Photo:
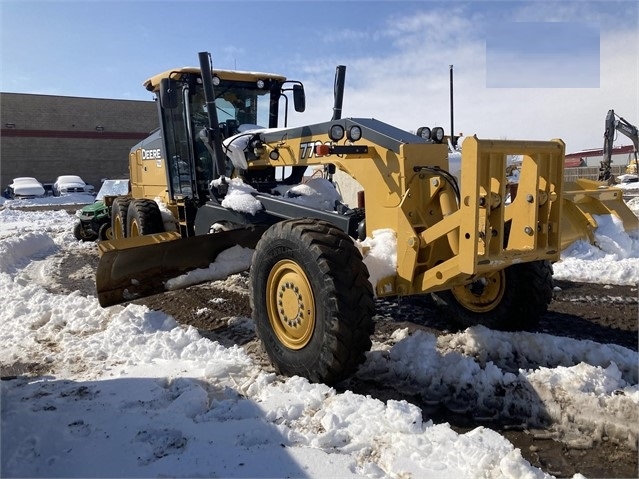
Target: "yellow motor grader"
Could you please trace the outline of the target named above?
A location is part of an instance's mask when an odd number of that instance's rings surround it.
[[[513,141],[467,138],[463,145],[463,173],[460,183],[448,172],[447,138],[441,128],[420,128],[417,135],[371,118],[341,118],[345,67],[337,67],[333,115],[331,121],[288,128],[289,96],[296,111],[305,111],[304,85],[275,74],[214,70],[208,52],[199,53],[199,68],[180,68],[161,73],[145,81],[145,87],[156,94],[160,128],[130,150],[131,195],[116,198],[112,206],[113,240],[99,242],[100,260],[96,276],[98,299],[103,307],[166,291],[167,280],[210,265],[221,252],[237,244],[254,250],[250,267],[250,297],[257,333],[278,372],[303,376],[312,381],[335,383],[353,374],[371,347],[375,297],[433,294],[451,318],[465,325],[482,324],[509,330],[533,327],[552,299],[552,263],[560,258],[564,147],[563,141]],[[362,185],[359,204],[351,206],[335,199],[328,207],[315,207],[281,192],[304,181],[311,168],[328,184],[338,169]],[[372,250],[362,244],[380,232],[392,233],[394,253],[391,272],[372,283],[365,261]],[[507,203],[506,156],[521,155],[522,163],[517,198]],[[232,205],[230,192],[239,181],[259,207],[249,211]],[[173,218],[174,228],[166,228],[166,209]]]

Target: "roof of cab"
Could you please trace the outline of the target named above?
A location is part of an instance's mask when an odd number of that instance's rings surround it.
[[[213,74],[224,80],[255,81],[260,80],[271,79],[282,82],[286,80],[285,76],[270,73],[227,70],[213,70]],[[183,74],[200,74],[200,68],[196,67],[183,67],[181,68],[173,69],[157,74],[146,80],[143,84],[146,89],[150,91],[157,91],[161,80],[167,78],[180,79]]]

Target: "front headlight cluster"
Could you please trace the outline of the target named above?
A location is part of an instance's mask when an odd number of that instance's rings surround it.
[[[430,140],[436,143],[442,143],[445,136],[444,129],[440,127],[428,128],[430,127],[421,127],[417,129],[416,135],[426,140]]]
[[[346,134],[347,139],[352,142],[357,141],[362,138],[362,130],[360,126],[356,125],[352,125],[345,131],[344,127],[340,124],[333,124],[330,128],[329,133],[329,137],[331,140],[336,142],[342,140]]]

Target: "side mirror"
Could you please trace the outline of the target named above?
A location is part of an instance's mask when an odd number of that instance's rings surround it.
[[[178,93],[177,82],[174,80],[165,78],[160,81],[160,91],[159,98],[161,106],[166,109],[175,109],[178,105]]]
[[[303,86],[299,84],[293,84],[293,95],[294,105],[295,111],[300,112],[305,112],[305,94]]]

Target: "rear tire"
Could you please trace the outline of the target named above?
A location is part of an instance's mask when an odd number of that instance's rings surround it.
[[[151,199],[135,199],[131,201],[128,208],[127,225],[127,237],[147,235],[158,233],[164,231],[163,222],[159,208],[156,202]]]
[[[128,215],[128,210],[131,199],[127,197],[118,197],[112,202],[111,219],[111,224],[113,236],[114,239],[118,239],[127,237],[127,230],[126,230]]]
[[[462,327],[468,327],[480,324],[493,329],[511,331],[536,329],[541,316],[545,313],[552,298],[553,284],[551,263],[547,261],[532,262],[512,265],[504,270],[484,276],[469,285],[462,286],[434,294],[437,301],[451,321]]]
[[[81,222],[77,222],[74,228],[74,235],[77,240],[84,241],[95,241],[98,237],[97,235],[88,232],[83,226]]]
[[[365,354],[371,347],[370,335],[374,332],[373,320],[374,310],[373,290],[368,278],[368,272],[352,239],[339,229],[326,222],[309,219],[295,219],[278,223],[269,228],[259,241],[252,259],[250,279],[251,303],[258,336],[277,371],[285,375],[299,375],[313,382],[336,383],[350,376],[365,359]]]

